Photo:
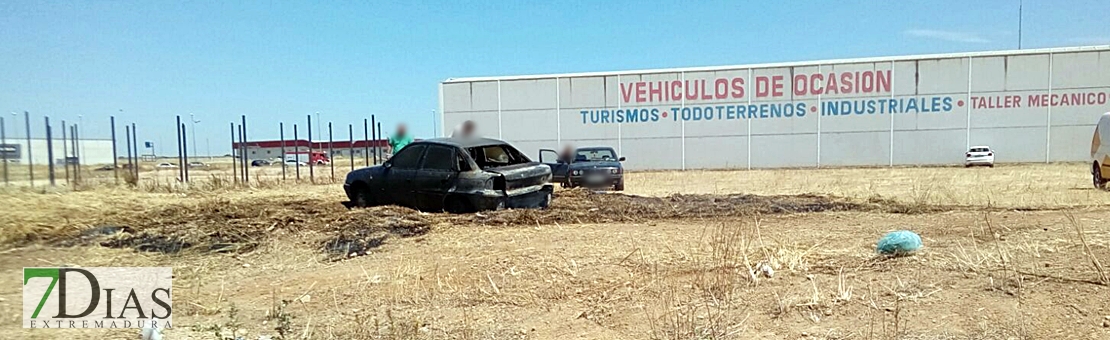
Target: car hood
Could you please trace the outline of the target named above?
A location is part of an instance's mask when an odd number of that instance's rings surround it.
[[[571,169],[578,169],[601,168],[620,168],[622,163],[615,161],[592,161],[590,162],[579,162],[571,163],[570,166]]]

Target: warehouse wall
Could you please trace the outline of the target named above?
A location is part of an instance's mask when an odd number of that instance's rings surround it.
[[[112,164],[112,144],[111,140],[82,140],[78,141],[78,146],[81,152],[81,163],[90,165],[95,164]],[[31,155],[35,164],[47,164],[48,158],[47,140],[43,139],[31,139]],[[27,139],[7,139],[5,143],[19,150],[17,155],[12,155],[18,157],[18,164],[27,164],[28,158]],[[68,142],[64,145],[59,138],[52,143],[54,158],[57,164],[63,164],[64,155],[64,151],[68,151],[70,156],[74,154]]]
[[[534,158],[539,148],[556,149],[567,143],[577,146],[608,145],[618,149],[630,169],[742,168],[941,164],[960,164],[968,145],[989,145],[997,149],[996,160],[1000,162],[1087,161],[1091,135],[1100,114],[1110,110],[1110,47],[1047,51],[1042,53],[980,54],[961,56],[851,60],[823,63],[684,70],[660,70],[647,73],[600,74],[447,81],[440,86],[444,134],[463,120],[475,120],[483,135],[506,139]]]

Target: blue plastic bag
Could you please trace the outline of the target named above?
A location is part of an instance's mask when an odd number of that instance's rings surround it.
[[[905,230],[900,230],[891,232],[883,236],[877,243],[876,251],[881,254],[890,255],[905,255],[914,252],[922,247],[922,241],[919,235],[911,231]]]

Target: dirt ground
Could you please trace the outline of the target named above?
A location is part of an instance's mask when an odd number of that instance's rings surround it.
[[[1000,166],[992,169],[928,168],[652,172],[628,174],[627,194],[605,194],[574,190],[558,190],[552,209],[492,212],[466,215],[429,214],[393,207],[347,210],[337,203],[345,198],[337,184],[315,185],[262,181],[240,189],[214,175],[190,189],[168,181],[147,183],[137,189],[94,185],[77,191],[12,188],[0,194],[0,229],[0,328],[0,339],[136,339],[134,330],[19,330],[21,290],[17,273],[26,266],[173,266],[175,328],[166,331],[167,339],[256,339],[261,335],[293,339],[1110,339],[1110,281],[1102,264],[1110,265],[1110,193],[1092,189],[1082,164]],[[884,233],[902,228],[920,233],[926,247],[912,256],[888,258],[874,254],[875,241]],[[762,264],[774,269],[771,278],[761,274]]]

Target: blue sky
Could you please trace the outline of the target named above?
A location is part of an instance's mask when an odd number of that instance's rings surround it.
[[[83,122],[82,136],[108,138],[108,115],[116,115],[119,122],[136,122],[142,139],[156,142],[162,154],[174,153],[174,115],[196,114],[198,147],[204,154],[206,139],[214,155],[228,153],[229,123],[246,113],[252,138],[276,138],[278,121],[304,126],[306,115],[320,112],[323,120],[335,122],[337,139],[347,139],[347,125],[376,114],[386,130],[404,120],[420,138],[432,134],[432,111],[438,107],[438,82],[453,77],[640,69],[1006,49],[1017,49],[1017,1],[726,1],[398,1],[394,2],[310,1],[34,1],[0,0],[0,109],[8,124],[8,136],[23,136],[21,113],[16,133],[9,112],[31,111],[34,135],[42,135],[42,116]],[[1110,0],[1025,0],[1022,48],[1110,44]]]

